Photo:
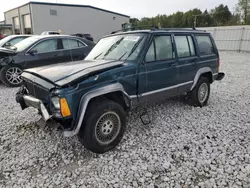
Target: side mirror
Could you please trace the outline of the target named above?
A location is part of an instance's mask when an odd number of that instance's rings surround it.
[[[29,51],[28,50],[28,54],[33,55],[37,53],[38,51],[34,49]]]

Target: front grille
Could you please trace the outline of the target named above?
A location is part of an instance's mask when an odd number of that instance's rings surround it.
[[[28,91],[30,95],[38,99],[39,99],[45,103],[48,103],[49,99],[50,91],[46,89],[40,85],[34,82],[33,82],[30,80],[23,78],[23,81],[24,85]]]

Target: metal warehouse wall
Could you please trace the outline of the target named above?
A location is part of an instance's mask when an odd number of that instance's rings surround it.
[[[47,5],[31,4],[32,19],[33,23],[34,34],[39,34],[45,31],[55,30],[57,31],[60,29],[62,32],[62,34],[85,33],[90,33],[94,37],[95,41],[99,40],[104,35],[110,34],[112,31],[121,29],[121,24],[129,21],[129,18],[124,16],[86,7],[79,7],[61,6]],[[57,15],[51,15],[51,11],[56,12]]]
[[[15,9],[13,9],[9,11],[5,12],[5,23],[8,24],[12,24],[13,26],[11,27],[14,27],[13,19],[13,17],[19,17],[20,27],[20,29],[19,27],[21,33],[23,33],[24,27],[24,25],[22,17],[23,15],[30,14],[30,12],[29,5],[26,5]]]
[[[250,52],[250,26],[246,25],[248,26],[232,26],[218,27],[198,28],[199,29],[203,29],[211,33],[216,43],[219,50],[230,51],[243,51]]]

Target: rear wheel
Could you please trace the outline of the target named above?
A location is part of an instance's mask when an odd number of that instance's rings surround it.
[[[118,145],[121,140],[123,135],[125,131],[126,123],[126,117],[125,112],[121,105],[115,102],[108,100],[103,100],[99,101],[95,101],[91,103],[87,110],[86,117],[84,121],[81,129],[78,135],[79,140],[87,149],[95,153],[103,153],[108,151],[112,149]]]
[[[22,81],[21,76],[20,78],[22,71],[23,70],[19,67],[15,65],[8,65],[4,67],[3,67],[0,72],[0,79],[4,85],[5,84],[6,86],[13,87],[17,87],[21,85]]]
[[[195,106],[199,106],[202,107],[206,105],[208,101],[210,94],[210,84],[209,79],[205,77],[201,77],[193,90],[191,91],[190,96],[190,101],[191,105]]]

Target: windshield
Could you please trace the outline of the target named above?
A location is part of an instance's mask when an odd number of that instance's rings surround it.
[[[120,35],[107,37],[100,40],[85,59],[88,60],[104,59],[105,60],[135,60],[138,56],[142,48],[145,38],[145,34],[123,34],[125,35]]]
[[[4,39],[0,40],[0,47],[3,47],[7,42],[13,38],[15,37],[13,36],[10,36],[6,37]]]
[[[27,38],[16,44],[14,46],[17,50],[15,51],[20,52],[24,50],[34,43],[40,39],[39,37],[31,37]]]

